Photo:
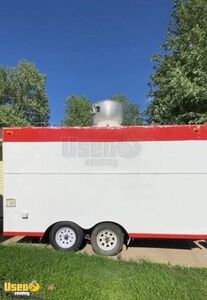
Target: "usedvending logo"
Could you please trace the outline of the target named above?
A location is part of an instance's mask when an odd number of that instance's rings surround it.
[[[32,283],[17,283],[5,282],[4,285],[4,292],[9,293],[11,293],[16,296],[29,296],[32,294],[38,293],[41,287],[40,288],[40,284],[35,281],[30,282]]]

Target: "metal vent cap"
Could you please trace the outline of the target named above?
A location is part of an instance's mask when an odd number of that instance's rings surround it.
[[[93,125],[102,127],[109,126],[119,126],[122,124],[123,120],[123,105],[121,102],[113,100],[104,100],[99,102],[92,105],[93,119]]]

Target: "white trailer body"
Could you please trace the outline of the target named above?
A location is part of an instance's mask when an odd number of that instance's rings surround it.
[[[207,180],[207,126],[177,126],[153,127],[143,126],[141,127],[97,128],[8,128],[3,130],[4,191],[4,235],[42,236],[51,225],[64,221],[74,222],[84,229],[90,229],[102,222],[111,222],[119,225],[125,230],[129,237],[136,238],[170,238],[193,239],[207,239],[207,220],[206,216],[207,208],[206,190]]]

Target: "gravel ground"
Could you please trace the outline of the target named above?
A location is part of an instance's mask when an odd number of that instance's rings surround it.
[[[124,248],[120,254],[116,258],[126,260],[137,260],[144,259],[152,262],[165,263],[173,265],[179,265],[191,267],[207,267],[207,241],[198,241],[164,240],[137,240],[131,243],[127,250],[124,246]],[[93,252],[90,245],[87,245],[82,251],[92,256]]]

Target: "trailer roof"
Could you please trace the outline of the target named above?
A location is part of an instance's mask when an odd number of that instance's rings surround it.
[[[3,141],[6,142],[61,142],[67,141],[82,142],[105,142],[138,141],[165,141],[188,140],[207,140],[207,125],[184,125],[180,126],[146,126],[110,127],[33,127],[11,128],[3,128]]]

